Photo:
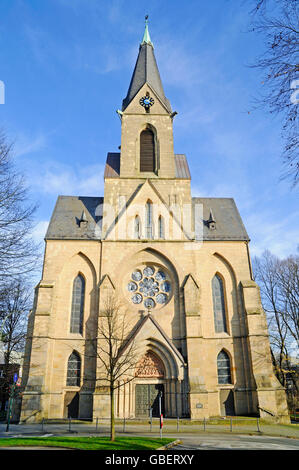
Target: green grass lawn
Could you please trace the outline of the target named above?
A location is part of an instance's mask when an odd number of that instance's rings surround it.
[[[60,447],[85,450],[149,450],[156,449],[173,441],[173,439],[165,438],[127,437],[117,437],[115,441],[111,442],[108,437],[49,437],[45,438],[33,437],[28,438],[8,438],[0,439],[0,447],[16,446],[53,447]]]

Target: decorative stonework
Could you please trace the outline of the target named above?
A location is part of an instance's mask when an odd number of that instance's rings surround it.
[[[138,377],[164,378],[165,373],[163,364],[161,360],[157,356],[151,352],[147,352],[142,358],[137,365],[136,368],[135,376]]]
[[[147,308],[155,308],[157,304],[163,305],[167,303],[170,297],[171,288],[171,284],[165,271],[152,265],[137,269],[131,273],[131,279],[127,285],[127,290],[132,294],[131,299],[132,302],[137,305],[143,302],[144,306]]]

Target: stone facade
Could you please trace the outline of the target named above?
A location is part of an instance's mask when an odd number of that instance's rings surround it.
[[[42,278],[36,289],[34,306],[29,320],[23,380],[26,386],[23,398],[21,420],[30,421],[71,416],[91,419],[108,417],[110,397],[108,385],[97,380],[104,368],[93,346],[100,348],[103,338],[97,336],[105,294],[109,292],[122,302],[121,312],[126,312],[130,326],[129,336],[137,345],[136,370],[131,371],[134,378],[127,381],[127,374],[120,378],[115,398],[115,409],[118,417],[135,417],[140,411],[146,413],[147,401],[157,400],[157,390],[163,394],[163,411],[166,416],[199,419],[226,414],[257,415],[288,421],[285,392],[273,374],[266,319],[261,303],[259,289],[252,277],[247,233],[232,200],[222,199],[192,199],[187,166],[179,174],[173,147],[173,114],[153,85],[158,71],[152,63],[148,65],[153,76],[142,79],[140,58],[131,81],[140,80],[140,88],[120,114],[122,123],[119,168],[112,176],[105,176],[104,198],[59,198],[47,234]],[[141,147],[140,134],[148,128],[153,134],[155,162],[152,172],[140,172]],[[79,304],[74,304],[74,279],[80,275],[84,286],[81,292],[81,329],[75,332],[70,327]],[[149,109],[140,105],[140,100],[148,94],[155,102]],[[76,367],[70,372],[70,356],[74,353]],[[143,42],[139,51],[153,47],[151,43]],[[220,332],[215,326],[216,316],[221,323]],[[138,235],[133,227],[139,216]],[[220,352],[224,365],[221,373]],[[143,304],[150,297],[152,305]],[[152,207],[149,219],[148,202]],[[159,223],[163,217],[163,231]]]

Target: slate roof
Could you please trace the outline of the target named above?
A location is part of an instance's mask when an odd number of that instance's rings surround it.
[[[87,197],[65,196],[59,196],[56,203],[49,225],[45,238],[48,239],[100,239],[102,226],[102,211],[103,197]],[[84,221],[80,224],[82,217],[86,220],[87,224],[84,223]]]
[[[144,84],[148,83],[158,96],[168,111],[171,112],[171,106],[169,100],[165,96],[164,91],[156,61],[152,44],[143,42],[139,48],[139,52],[133,73],[126,98],[123,100],[122,109],[124,111]]]
[[[101,239],[103,197],[89,197],[59,196],[54,209],[45,238],[48,239],[60,239],[97,240]],[[203,241],[245,240],[249,242],[249,238],[233,198],[192,198],[193,212],[193,217],[196,216],[195,225],[201,227],[203,224]],[[195,210],[196,204],[202,204],[203,212],[203,218],[201,218]],[[209,227],[210,212],[212,211],[216,229],[212,230]]]
[[[108,178],[118,178],[120,175],[120,153],[113,153],[109,152],[107,155],[106,166],[105,165],[104,178],[110,177]]]
[[[176,178],[189,179],[191,179],[191,177],[187,160],[186,155],[182,154],[175,154],[175,164]]]
[[[108,153],[105,167],[104,178],[119,178],[120,174],[120,153]],[[191,177],[187,160],[186,155],[182,154],[175,154],[175,169],[176,173],[175,177],[181,179],[191,179]]]
[[[249,241],[249,237],[233,198],[208,198],[192,197],[193,213],[194,218],[196,204],[202,204],[202,218],[198,216],[196,210],[195,221],[198,225],[203,223],[203,240],[244,240]],[[215,223],[215,230],[209,228],[209,223],[211,212]]]

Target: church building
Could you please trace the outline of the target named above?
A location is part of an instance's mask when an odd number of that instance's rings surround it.
[[[116,417],[139,418],[160,414],[159,403],[164,416],[200,419],[218,416],[253,415],[285,422],[289,420],[284,389],[275,377],[272,365],[266,317],[261,304],[259,289],[253,278],[249,250],[249,238],[233,198],[191,197],[190,176],[186,154],[174,154],[173,123],[176,114],[165,95],[146,21],[145,31],[127,94],[118,113],[121,124],[121,145],[118,152],[108,152],[104,176],[104,196],[59,196],[45,237],[45,250],[42,278],[36,288],[33,308],[29,318],[22,383],[24,390],[22,401],[21,421],[39,421],[44,418],[75,418],[92,419],[109,417],[110,395],[108,385],[98,380],[103,371],[98,325],[102,322],[105,297],[112,296],[118,300],[120,307],[119,316],[127,314],[127,335],[124,342],[136,345],[135,362],[130,381],[119,375],[114,401]],[[91,354],[91,344],[98,346],[98,354]]]

